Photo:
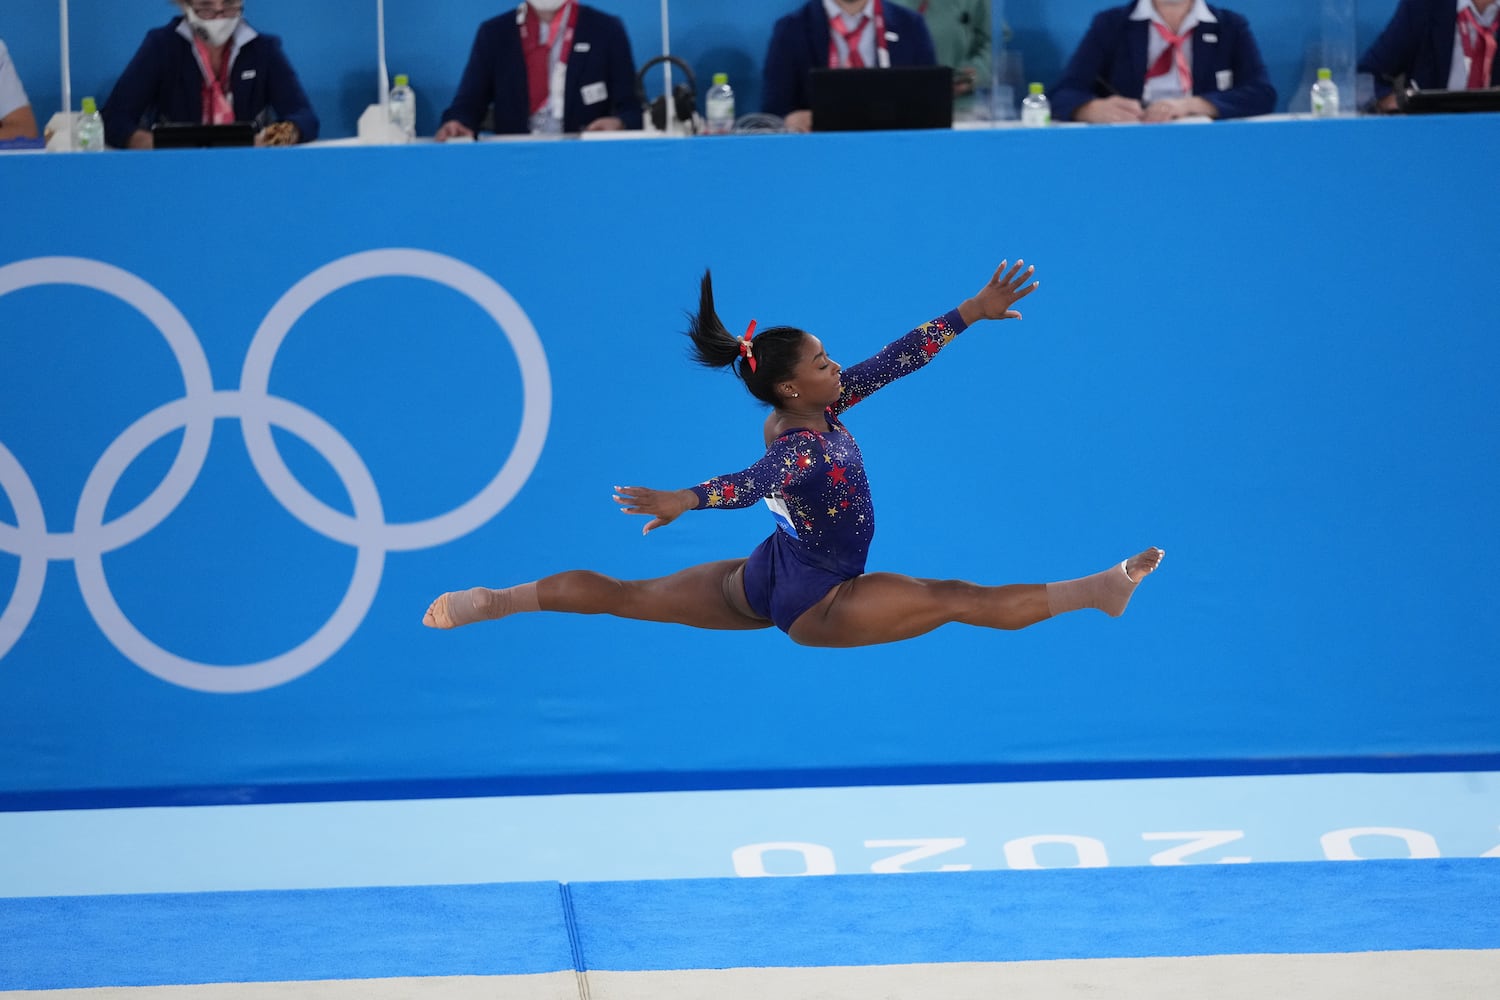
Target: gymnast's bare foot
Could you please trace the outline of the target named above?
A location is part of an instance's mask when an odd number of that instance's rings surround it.
[[[483,587],[478,587],[463,591],[444,593],[432,602],[424,616],[423,625],[439,629],[448,629],[499,616],[494,614],[493,599],[495,592]]]
[[[1139,582],[1158,568],[1164,556],[1163,550],[1152,547],[1111,567],[1107,570],[1077,579],[1045,584],[1049,614],[1055,615],[1087,608],[1096,608],[1114,617],[1123,614]]]
[[[431,628],[448,629],[485,620],[495,620],[514,613],[540,610],[534,582],[503,589],[477,587],[466,590],[444,593],[431,603],[424,616],[423,624]]]
[[[1144,577],[1158,568],[1164,556],[1164,551],[1158,548],[1152,547],[1125,561],[1123,565],[1125,574],[1131,583],[1139,583]]]
[[[428,627],[442,629],[450,629],[456,627],[458,623],[452,620],[448,609],[449,593],[444,593],[432,602],[424,615],[423,624]]]
[[[1152,547],[1126,560],[1119,565],[1118,572],[1111,572],[1107,578],[1109,585],[1104,593],[1100,594],[1099,608],[1115,618],[1124,613],[1137,584],[1158,568],[1164,556],[1164,550]]]

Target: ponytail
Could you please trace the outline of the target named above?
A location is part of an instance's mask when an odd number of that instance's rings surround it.
[[[693,355],[700,365],[715,368],[729,366],[741,357],[740,341],[728,332],[715,311],[710,270],[705,272],[700,283],[700,297],[698,313],[689,315],[689,328],[687,332],[692,342]]]
[[[753,396],[774,407],[780,403],[774,389],[777,383],[790,377],[800,356],[804,331],[791,327],[773,327],[751,337],[755,324],[753,320],[745,337],[737,337],[729,332],[715,311],[710,271],[706,270],[701,280],[699,306],[696,314],[689,314],[688,335],[691,341],[693,359],[705,367],[718,368],[731,366]]]

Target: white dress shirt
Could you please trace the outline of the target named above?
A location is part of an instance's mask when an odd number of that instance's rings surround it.
[[[0,41],[0,119],[17,110],[30,104],[19,77],[10,59],[8,51],[3,41]]]
[[[1461,28],[1456,25],[1455,29],[1453,53],[1448,86],[1450,90],[1466,90],[1470,69],[1470,60],[1464,53]],[[1470,10],[1481,24],[1491,29],[1500,15],[1500,3],[1492,3],[1484,14],[1480,13],[1472,0],[1458,0],[1456,10],[1460,12],[1466,8]]]
[[[866,18],[866,23],[856,40],[858,51],[865,67],[877,67],[877,50],[875,34],[874,0],[869,0],[860,14],[850,17],[832,0],[823,0],[823,6],[830,20],[830,35],[839,60],[835,65],[848,66],[848,48],[841,33],[832,26],[836,19],[848,30],[853,29],[862,17]]]
[[[1170,73],[1146,79],[1141,104],[1147,105],[1156,100],[1191,96],[1191,91],[1185,92],[1175,68]],[[1190,35],[1200,23],[1217,23],[1217,19],[1210,10],[1205,0],[1194,0],[1192,7],[1182,22],[1178,34]],[[1150,21],[1161,24],[1163,28],[1170,28],[1151,0],[1139,0],[1129,19]],[[1167,42],[1156,29],[1150,29],[1148,33],[1147,66],[1151,67],[1168,47]],[[1190,72],[1193,64],[1193,39],[1189,38],[1182,48]]]

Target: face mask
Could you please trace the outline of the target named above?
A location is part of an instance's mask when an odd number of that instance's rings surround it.
[[[540,14],[545,15],[549,15],[553,13],[567,2],[567,0],[528,0],[529,5]]]
[[[229,41],[240,21],[240,17],[230,17],[207,20],[201,18],[189,7],[185,13],[188,22],[193,31],[208,44],[216,48],[224,45]]]

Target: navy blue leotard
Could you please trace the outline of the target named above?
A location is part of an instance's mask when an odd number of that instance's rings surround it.
[[[778,528],[749,555],[744,574],[745,593],[752,609],[784,631],[839,583],[863,574],[875,526],[874,509],[860,449],[838,416],[889,383],[924,366],[966,326],[956,309],[905,334],[872,357],[843,370],[841,397],[824,412],[828,430],[801,428],[788,431],[771,443],[764,457],[742,472],[719,476],[692,488],[700,508],[741,509],[763,499],[772,510]]]

